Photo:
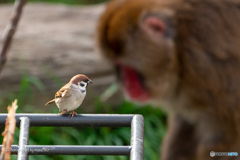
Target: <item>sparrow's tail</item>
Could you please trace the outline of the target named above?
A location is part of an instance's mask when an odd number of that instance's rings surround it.
[[[45,107],[46,106],[56,101],[55,100],[55,99],[51,100],[49,102],[45,103]]]

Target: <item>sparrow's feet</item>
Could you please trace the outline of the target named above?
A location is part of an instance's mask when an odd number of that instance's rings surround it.
[[[68,110],[63,110],[60,114],[60,115],[64,115],[67,111]]]
[[[73,111],[69,114],[73,116],[71,116],[73,119],[74,115],[78,114],[74,111]]]

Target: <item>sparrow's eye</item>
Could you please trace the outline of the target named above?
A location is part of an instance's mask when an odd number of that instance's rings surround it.
[[[83,87],[86,85],[83,83],[79,83],[80,86]]]
[[[84,82],[86,82],[86,83],[90,80],[85,79]]]

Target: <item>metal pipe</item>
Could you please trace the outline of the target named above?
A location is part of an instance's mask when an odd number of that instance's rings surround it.
[[[130,155],[131,147],[132,146],[88,146],[70,145],[72,146],[66,145],[26,145],[26,150],[28,151],[28,155]],[[17,154],[19,149],[19,146],[17,145],[12,145],[11,152],[11,154]],[[2,147],[2,145],[1,144],[0,147],[0,151]]]
[[[72,146],[62,145],[29,145],[27,147],[29,151],[29,155],[129,155],[130,153],[131,147],[129,146],[84,146],[78,146],[70,145]]]
[[[21,121],[20,124],[20,128],[19,145],[18,156],[18,160],[27,160],[28,158],[28,151],[26,147],[28,145],[29,141],[29,133],[30,121],[28,117],[21,117],[20,120]]]
[[[134,115],[129,115],[109,114],[81,114],[75,115],[72,119],[69,115],[49,114],[16,114],[16,122],[19,127],[20,121],[20,117],[28,117],[30,120],[31,126],[81,126],[100,127],[130,127],[132,119]],[[7,114],[0,114],[0,125],[4,125],[6,120]]]
[[[19,149],[19,146],[17,145],[11,145],[11,151],[10,149],[11,153],[12,154],[17,154]],[[0,151],[2,149],[2,145],[0,145]]]
[[[132,147],[130,155],[130,160],[143,160],[144,156],[144,119],[142,115],[135,115],[132,120],[131,125],[131,147]]]
[[[115,114],[111,115],[107,114],[83,114],[77,115],[72,118],[67,115],[62,116],[57,114],[16,114],[17,125],[20,125],[20,129],[19,146],[15,145],[12,145],[12,153],[14,154],[18,153],[18,160],[27,160],[28,155],[32,154],[37,155],[54,155],[58,154],[67,155],[130,155],[130,160],[143,160],[144,152],[143,148],[144,142],[144,121],[143,116],[139,115],[119,115]],[[59,146],[37,145],[28,145],[29,130],[30,122],[32,126],[92,126],[125,127],[131,127],[131,146]],[[4,125],[6,120],[7,114],[0,114],[0,125]]]

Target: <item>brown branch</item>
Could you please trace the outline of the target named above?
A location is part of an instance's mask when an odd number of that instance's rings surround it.
[[[7,58],[7,52],[11,44],[12,40],[13,37],[17,27],[19,20],[20,19],[23,7],[27,0],[16,0],[14,4],[14,7],[12,15],[8,24],[6,28],[5,29],[2,39],[2,47],[0,51],[0,74],[6,62]]]
[[[13,142],[13,136],[15,131],[16,123],[15,115],[17,107],[17,100],[15,100],[12,104],[11,108],[9,105],[8,110],[8,114],[5,125],[5,129],[3,133],[2,132],[2,136],[4,136],[3,140],[3,144],[1,153],[0,160],[9,160],[10,158],[11,150],[11,146]]]

